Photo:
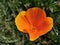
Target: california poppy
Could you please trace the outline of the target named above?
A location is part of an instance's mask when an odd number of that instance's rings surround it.
[[[17,15],[15,19],[15,23],[19,31],[21,31],[28,34],[30,39],[30,41],[34,41],[35,40],[41,36],[47,33],[52,29],[53,25],[53,18],[49,17],[46,17],[46,15],[45,11],[37,7],[32,7],[34,8],[31,8],[26,11],[22,11]]]

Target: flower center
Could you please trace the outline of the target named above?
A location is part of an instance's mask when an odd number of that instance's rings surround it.
[[[32,26],[32,30],[36,30],[37,28],[34,26]]]
[[[36,30],[35,26],[34,28],[33,26],[32,30]]]

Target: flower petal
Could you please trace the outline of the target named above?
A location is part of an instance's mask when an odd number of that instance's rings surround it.
[[[26,12],[24,11],[23,11],[19,13],[15,19],[16,27],[17,25],[18,30],[23,32],[27,30],[25,29],[29,29],[30,27],[28,26],[30,26],[28,22],[27,23],[27,19],[25,17]]]
[[[31,41],[33,41],[40,37],[41,36],[47,33],[52,29],[53,25],[53,19],[51,17],[47,17],[46,21],[40,26],[36,28],[40,28],[33,31],[33,30],[30,31],[29,36]]]
[[[46,22],[42,22],[44,23],[40,26],[40,30],[44,31],[43,32],[43,33],[47,33],[48,32],[52,29],[53,25],[53,18],[49,17],[47,17],[45,21]]]
[[[32,8],[28,9],[26,13],[26,17],[27,17],[30,23],[31,24],[36,26],[37,25],[39,21],[41,21],[40,24],[43,22],[44,19],[45,21],[46,15],[45,11],[37,7]]]
[[[31,30],[29,34],[30,41],[35,41],[38,37],[39,39],[40,33],[40,32],[36,30],[34,31]]]

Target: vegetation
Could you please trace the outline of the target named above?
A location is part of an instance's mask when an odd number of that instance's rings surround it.
[[[60,45],[60,1],[58,0],[0,0],[0,45]],[[14,20],[15,22],[15,18],[20,11],[23,10],[27,10],[27,9],[32,7],[39,7],[45,10],[47,15],[48,16],[53,17],[54,21],[54,26],[52,30],[48,33],[47,34],[40,37],[40,38],[35,41],[31,42],[32,41],[29,41],[28,35],[19,31],[18,30],[16,27]]]

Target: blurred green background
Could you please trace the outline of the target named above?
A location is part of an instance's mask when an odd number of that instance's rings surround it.
[[[60,45],[60,1],[58,0],[0,0],[0,45]],[[42,36],[35,41],[31,42],[30,40],[29,42],[29,38],[28,35],[19,31],[18,30],[16,27],[14,20],[15,22],[15,18],[19,12],[23,10],[27,10],[27,9],[32,7],[39,7],[46,11],[47,16],[53,17],[54,21],[54,26],[52,30],[46,34]]]

